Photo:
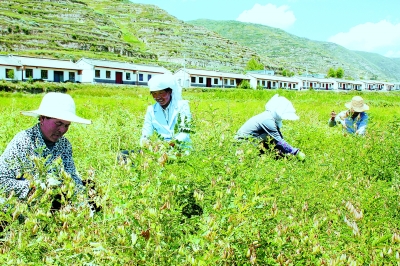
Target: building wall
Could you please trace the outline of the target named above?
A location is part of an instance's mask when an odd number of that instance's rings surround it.
[[[20,80],[21,76],[20,70],[19,72],[17,69],[17,67],[13,66],[0,66],[0,80]],[[14,79],[6,78],[6,72],[9,70],[13,70],[14,72]]]
[[[174,76],[178,83],[182,88],[189,88],[190,86],[190,75],[183,70],[178,70],[174,75]]]
[[[30,77],[35,80],[42,80],[52,82],[56,81],[63,82],[69,80],[70,80],[70,73],[71,73],[73,81],[80,81],[81,76],[79,75],[77,70],[63,70],[44,68],[31,67],[27,67],[23,70],[22,71],[23,75],[22,80],[27,81],[25,80],[29,80]],[[42,70],[47,72],[47,78],[46,76],[42,76]],[[58,73],[60,72],[62,73],[58,76],[60,80],[56,80],[56,73]],[[30,72],[34,75],[31,76],[29,72]]]

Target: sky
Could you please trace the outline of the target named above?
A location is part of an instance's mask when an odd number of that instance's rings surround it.
[[[129,0],[134,3],[151,4],[160,7],[179,20],[188,21],[197,19],[230,20],[260,24],[280,29],[294,35],[316,41],[333,42],[351,50],[363,51],[377,53],[390,58],[400,58],[400,0]]]

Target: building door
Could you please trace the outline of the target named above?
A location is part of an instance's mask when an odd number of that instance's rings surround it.
[[[212,87],[211,82],[211,78],[207,78],[206,81],[206,87]]]
[[[122,74],[124,73],[120,72],[116,72],[116,82],[114,83],[119,84],[123,84],[123,76]]]
[[[54,71],[54,82],[63,82],[64,80],[64,75],[63,71]]]

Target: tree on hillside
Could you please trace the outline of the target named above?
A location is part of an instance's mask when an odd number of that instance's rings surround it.
[[[282,72],[282,76],[289,77],[291,77],[295,75],[295,73],[286,69],[283,69]]]
[[[258,58],[252,57],[248,62],[245,69],[246,70],[250,71],[255,70],[264,70],[264,66],[260,61]]]
[[[330,77],[336,77],[336,72],[334,68],[332,67],[330,68],[329,69],[327,75],[328,79]]]
[[[339,78],[343,78],[344,76],[344,70],[342,68],[338,68],[336,71],[336,77]]]
[[[371,80],[377,80],[378,78],[379,77],[375,74],[373,74],[370,79]]]

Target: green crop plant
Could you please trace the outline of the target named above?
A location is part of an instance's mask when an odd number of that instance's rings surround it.
[[[87,209],[74,209],[79,200],[72,197],[70,210],[47,217],[47,205],[35,205],[35,212],[30,212],[26,203],[18,203],[14,197],[5,198],[15,208],[1,214],[1,218],[10,224],[1,232],[0,261],[3,265],[25,264],[50,265],[84,264],[99,265],[396,265],[400,262],[400,249],[399,141],[400,94],[396,92],[331,92],[309,91],[224,89],[184,89],[183,98],[189,100],[196,131],[191,134],[193,149],[187,156],[171,156],[171,150],[155,138],[151,147],[140,147],[139,143],[146,107],[154,102],[146,87],[72,84],[62,84],[76,102],[77,115],[93,120],[93,125],[72,124],[66,136],[72,144],[76,166],[82,178],[95,180],[102,193],[96,200],[104,207],[90,219]],[[291,100],[300,117],[299,121],[283,121],[282,133],[287,141],[304,152],[308,156],[303,163],[290,156],[278,160],[270,153],[259,155],[257,146],[250,143],[237,143],[232,139],[236,131],[250,116],[263,111],[265,104],[276,92]],[[22,110],[31,110],[38,107],[43,94],[30,94],[14,88],[0,92],[0,153],[16,133],[33,125],[38,120],[18,114]],[[329,128],[327,124],[330,112],[344,110],[344,104],[357,94],[362,95],[369,107],[370,124],[364,137],[343,136],[339,127]],[[118,160],[119,151],[132,150],[127,164]],[[18,221],[18,213],[29,213],[28,219],[23,224]],[[43,91],[55,90],[55,87],[42,87]]]

